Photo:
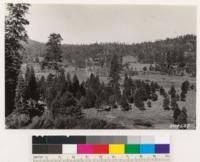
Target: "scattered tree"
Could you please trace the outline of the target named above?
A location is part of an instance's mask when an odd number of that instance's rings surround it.
[[[164,97],[163,104],[164,111],[165,110],[170,110],[169,106],[170,102],[169,97],[168,96]]]
[[[174,124],[178,124],[177,119],[180,114],[181,110],[180,111],[179,107],[178,107],[173,110],[173,114]]]
[[[172,98],[171,101],[171,106],[172,110],[176,109],[178,107],[177,100],[176,98]]]
[[[183,107],[177,119],[177,123],[179,124],[179,129],[187,129],[187,125],[188,121],[187,120],[188,116],[187,113],[187,109],[184,107]]]
[[[153,68],[152,63],[149,68],[149,71],[153,71],[154,70],[154,66]]]
[[[176,91],[174,86],[171,86],[171,88],[169,92],[170,96],[171,94],[171,99],[176,97]]]
[[[152,107],[151,102],[152,101],[148,100],[147,105],[150,109]]]
[[[184,101],[182,102],[186,101],[186,95],[182,90],[181,95],[181,101]]]
[[[144,73],[145,72],[147,71],[147,67],[145,65],[143,68]]]
[[[164,96],[166,92],[165,91],[165,90],[161,85],[160,90],[160,95]]]
[[[181,89],[183,93],[187,94],[187,93],[189,89],[190,84],[189,83],[188,81],[184,81],[182,84]]]

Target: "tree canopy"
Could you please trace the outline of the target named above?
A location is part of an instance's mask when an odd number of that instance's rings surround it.
[[[63,40],[60,34],[52,33],[51,33],[49,37],[48,42],[46,44],[46,52],[43,64],[43,67],[48,66],[46,67],[56,70],[60,69],[59,68],[59,63],[63,62],[62,61],[62,56],[61,41]]]
[[[27,41],[28,37],[25,27],[29,24],[29,22],[25,17],[29,9],[30,4],[20,3],[17,4],[9,3],[8,2],[7,7],[8,15],[6,16],[5,25],[5,78],[6,108],[5,114],[6,116],[10,114],[14,109],[15,108],[14,104],[15,96],[15,91],[17,83],[17,80],[21,65],[22,61],[23,43]]]

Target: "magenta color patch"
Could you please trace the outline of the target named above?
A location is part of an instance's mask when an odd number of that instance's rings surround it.
[[[77,146],[77,150],[78,154],[92,154],[93,152],[93,146],[90,144],[78,144]]]

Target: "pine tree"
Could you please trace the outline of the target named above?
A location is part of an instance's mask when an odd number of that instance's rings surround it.
[[[55,79],[54,87],[56,90],[58,95],[58,92],[61,96],[67,89],[67,85],[65,76],[65,72],[64,69],[60,69],[58,74]]]
[[[147,67],[145,65],[143,68],[144,73],[145,72],[147,71]]]
[[[154,66],[153,68],[152,63],[149,68],[149,71],[153,71],[154,70]]]
[[[174,98],[176,98],[176,91],[174,86],[171,86],[171,88],[169,92],[170,96],[171,94],[171,99]]]
[[[119,82],[120,78],[121,66],[118,55],[114,55],[111,61],[110,73],[109,77],[110,75],[110,84],[113,90],[115,98],[115,102],[118,102],[120,98],[121,95]]]
[[[186,107],[182,107],[182,109],[180,113],[177,118],[177,124],[179,124],[179,129],[187,129],[188,120],[188,116]]]
[[[168,96],[166,96],[165,98],[164,96],[163,105],[164,110],[169,110],[170,108],[169,107],[170,101]]]
[[[94,92],[90,89],[87,89],[86,92],[86,106],[85,104],[86,108],[91,108],[95,106],[95,104],[97,97]]]
[[[31,75],[30,68],[28,65],[26,68],[25,77],[25,81],[26,79],[27,83],[30,78],[30,73]]]
[[[47,84],[44,76],[42,76],[38,82],[37,84],[38,86],[37,85],[38,90],[37,90],[39,94],[40,99],[45,100],[46,85]]]
[[[75,117],[79,118],[81,115],[81,110],[79,106],[78,107],[77,102],[72,93],[71,93],[67,91],[66,91],[63,95],[55,97],[52,102],[50,108],[52,112],[55,116],[61,114],[59,115],[63,115]]]
[[[124,86],[123,93],[123,94],[127,96],[128,97],[132,96],[131,95],[131,85],[129,80],[130,80],[127,74],[125,74],[123,88]]]
[[[143,96],[140,89],[139,88],[136,92],[135,97],[135,106],[139,108],[141,110],[145,110],[144,103],[142,97],[143,99]]]
[[[62,58],[61,41],[63,40],[60,34],[52,33],[51,33],[49,37],[49,39],[47,43],[46,44],[47,50],[46,48],[46,53],[43,63],[43,68],[47,66],[49,68],[55,70],[59,70],[60,66],[59,65],[60,62],[62,62]]]
[[[48,87],[47,86],[46,93],[45,97],[48,108],[50,107],[52,102],[55,98],[57,94],[57,92],[55,88],[53,82],[52,85]]]
[[[145,88],[146,94],[147,99],[150,99],[151,92],[151,88],[149,84],[145,84]]]
[[[152,106],[151,107],[151,102],[152,101],[148,100],[147,105],[150,109]]]
[[[166,93],[164,88],[162,87],[160,87],[160,95],[164,96],[165,94]]]
[[[18,78],[18,80],[16,90],[15,101],[15,105],[16,109],[20,111],[24,111],[26,106],[25,94],[26,86],[25,81],[21,73],[19,73]]]
[[[172,63],[172,59],[171,52],[173,51],[167,51],[166,61],[167,65],[168,69]]]
[[[177,100],[176,98],[172,98],[171,101],[171,106],[172,110],[176,109],[178,107]]]
[[[181,111],[178,105],[177,106],[174,110],[173,108],[173,114],[174,124],[178,124],[178,121],[177,121],[179,114],[180,116]]]
[[[79,82],[77,75],[74,75],[73,78],[72,86],[73,88],[73,92],[74,90],[73,94],[74,94],[78,93],[76,92],[79,91],[79,87],[80,89],[79,85],[80,87]]]
[[[134,96],[136,88],[136,87],[131,77],[125,76],[124,85],[124,87],[123,94],[124,92],[127,97],[129,102],[132,103],[134,102]]]
[[[65,74],[65,70],[64,69],[60,69],[59,72],[59,79],[64,83],[66,81]]]
[[[124,79],[124,89],[129,87],[129,78],[127,74],[125,74]]]
[[[37,89],[37,84],[35,76],[35,73],[33,67],[29,68],[28,66],[27,69],[25,77],[26,77],[25,79],[27,88],[26,89],[26,99],[29,100],[27,99],[32,99],[36,101],[38,100],[39,96]]]
[[[97,97],[100,93],[101,91],[101,84],[98,76],[94,76],[92,73],[91,75],[88,81],[87,80],[87,85],[90,90],[93,91],[93,94],[94,92]]]
[[[156,91],[156,88],[154,82],[151,82],[150,86],[151,90],[151,92],[153,95]]]
[[[81,96],[85,96],[86,92],[85,86],[85,82],[84,81],[80,84],[80,88]]]
[[[147,101],[148,97],[149,97],[146,91],[145,87],[142,86],[139,90],[141,98],[143,101]]]
[[[181,101],[186,101],[186,96],[185,92],[182,91],[181,94]]]
[[[101,84],[98,76],[94,76],[94,74],[92,74],[91,73],[90,78],[88,78],[85,85],[86,99],[88,107],[93,107],[94,105],[95,107],[95,102],[97,106],[98,105],[100,105],[102,101],[103,100],[98,99],[101,98],[102,94],[104,94],[103,89],[104,86]]]
[[[127,96],[124,94],[123,94],[120,100],[120,104],[122,109],[122,111],[127,111],[131,109],[131,108],[128,102]]]
[[[29,4],[21,3],[13,4],[8,2],[7,7],[8,15],[6,16],[5,25],[5,96],[6,100],[5,102],[6,106],[5,113],[6,117],[8,115],[14,110],[15,106],[14,107],[15,101],[15,91],[17,84],[17,78],[20,70],[21,62],[22,58],[21,53],[23,51],[23,47],[22,43],[27,41],[28,37],[27,33],[25,29],[25,26],[29,24],[28,20],[25,19],[25,16],[29,9]]]
[[[180,99],[180,97],[178,93],[176,96],[176,101],[179,101]]]
[[[108,100],[105,95],[105,91],[103,89],[98,96],[98,98],[96,100],[95,104],[95,108],[97,108],[97,109],[104,105],[106,105],[107,102],[106,101]]]
[[[102,83],[101,85],[100,80],[98,74],[95,78],[95,84],[94,88],[96,91],[97,96],[99,96],[99,95],[102,91],[103,90],[102,87]]]
[[[181,86],[181,89],[183,93],[187,94],[187,93],[189,89],[189,82],[188,81],[184,81]]]

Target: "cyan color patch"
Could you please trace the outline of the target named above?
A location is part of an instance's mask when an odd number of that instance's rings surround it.
[[[155,145],[153,144],[141,144],[140,147],[140,154],[154,154],[155,152]]]

